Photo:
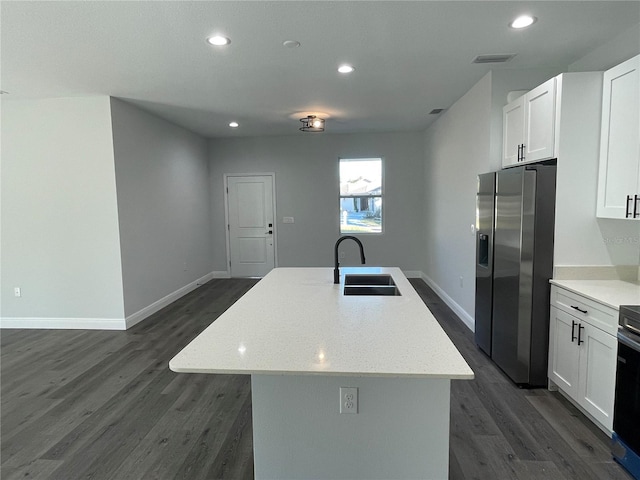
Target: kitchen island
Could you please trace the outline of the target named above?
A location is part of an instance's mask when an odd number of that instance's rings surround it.
[[[347,273],[390,274],[401,295],[396,296],[344,296],[342,282],[334,285],[332,268],[277,268],[272,271],[170,361],[170,369],[177,372],[251,374],[255,478],[264,478],[409,478],[448,479],[450,379],[473,379],[472,371],[403,274],[399,268],[342,268],[342,280]],[[339,413],[345,402],[340,389],[345,387],[356,388],[355,413]]]

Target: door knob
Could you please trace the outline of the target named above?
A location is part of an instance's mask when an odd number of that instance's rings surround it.
[[[271,230],[270,229],[269,231],[265,233],[269,234],[273,234],[273,231]]]

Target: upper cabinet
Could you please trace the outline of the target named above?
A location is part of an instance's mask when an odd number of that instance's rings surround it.
[[[640,54],[604,73],[598,185],[597,206],[597,218],[640,219]]]
[[[598,160],[598,145],[601,120],[602,72],[572,72],[561,74],[547,81],[503,107],[503,153],[502,168],[554,159],[571,166],[572,181],[592,181],[572,167],[576,163],[583,165],[596,165]]]
[[[556,157],[555,146],[556,92],[556,78],[552,78],[521,97],[506,105],[503,109],[503,155],[502,164],[503,168],[515,165],[540,161]]]

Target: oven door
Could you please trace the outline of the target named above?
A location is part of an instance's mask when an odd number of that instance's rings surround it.
[[[616,386],[613,429],[617,435],[635,454],[640,456],[640,337],[621,328],[618,333],[618,357],[616,379]]]

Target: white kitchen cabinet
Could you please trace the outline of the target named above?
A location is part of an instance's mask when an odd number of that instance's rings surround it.
[[[520,164],[535,162],[556,157],[555,146],[556,100],[556,76],[510,103],[503,108],[503,168]]]
[[[549,377],[551,384],[556,386],[586,412],[608,433],[612,433],[617,351],[617,340],[615,333],[617,322],[617,314],[615,310],[557,286],[552,286],[551,291],[549,357]]]
[[[597,206],[597,216],[601,218],[628,218],[640,220],[640,54],[604,73],[601,134],[599,168]]]
[[[581,346],[580,354],[581,360],[579,364],[578,400],[584,409],[610,431],[613,431],[613,412],[615,392],[615,383],[617,362],[617,338],[585,322],[580,324],[584,329],[581,333],[580,337],[584,343]]]
[[[549,377],[554,383],[572,398],[577,398],[578,390],[579,358],[580,352],[575,343],[575,318],[572,316],[552,306],[550,316]]]
[[[524,121],[525,117],[524,113],[525,97],[523,96],[508,104],[503,109],[503,157],[502,164],[503,168],[509,166],[518,164],[520,161],[521,151],[524,135]]]

